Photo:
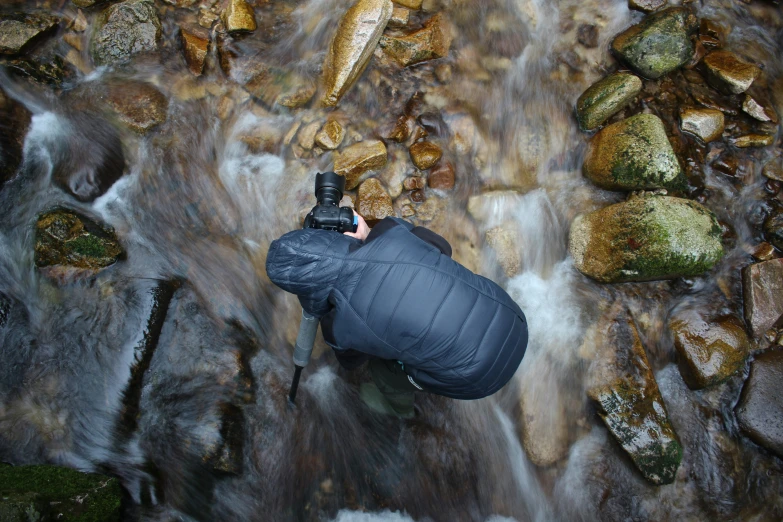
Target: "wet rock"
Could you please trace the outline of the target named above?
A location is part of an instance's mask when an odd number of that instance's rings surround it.
[[[96,272],[113,264],[125,254],[111,229],[100,225],[86,217],[65,209],[57,209],[40,215],[36,224],[35,263],[38,268],[57,266]]]
[[[599,414],[609,430],[648,481],[657,485],[669,484],[674,481],[676,472],[682,459],[682,447],[672,426],[633,319],[624,311],[611,307],[607,327],[600,333],[604,338],[601,344],[604,348],[601,356],[590,368],[588,396],[597,403]]]
[[[391,132],[387,135],[387,139],[400,143],[405,142],[410,136],[415,126],[415,120],[407,115],[402,115],[397,120]]]
[[[321,124],[317,120],[301,128],[297,134],[297,143],[305,150],[311,150],[315,145],[315,138]]]
[[[357,211],[366,221],[371,226],[386,217],[395,215],[391,198],[379,180],[375,178],[369,178],[359,186],[357,202]]]
[[[183,8],[190,7],[194,5],[196,1],[197,0],[162,0],[165,2],[176,7]]]
[[[393,0],[395,4],[399,5],[412,10],[417,10],[421,9],[423,0]]]
[[[775,248],[771,244],[766,242],[763,242],[753,248],[751,254],[755,260],[760,261],[765,261],[776,258]]]
[[[590,213],[577,216],[572,224],[569,242],[569,248],[577,269],[585,275],[604,283],[657,280],[699,275],[711,268],[724,255],[721,240],[722,231],[715,216],[710,210],[695,202],[678,198],[654,195],[631,198],[627,201],[609,206]]]
[[[520,418],[519,422],[522,442],[525,452],[530,460],[535,466],[542,467],[551,466],[565,457],[568,452],[568,418],[561,398],[556,383],[548,379],[520,379],[520,391],[519,400]]]
[[[413,202],[420,203],[426,201],[426,195],[424,191],[420,189],[419,190],[415,190],[410,194],[410,198]]]
[[[507,277],[513,277],[519,273],[521,263],[521,259],[515,233],[507,227],[502,226],[493,228],[487,231],[485,235],[485,240],[487,244],[494,251],[499,263]]]
[[[682,130],[699,138],[702,142],[707,143],[720,138],[724,130],[724,116],[721,111],[713,109],[704,109],[680,108],[680,121]]]
[[[438,64],[435,69],[435,74],[438,81],[442,83],[446,83],[450,82],[452,77],[453,73],[452,67],[448,64]]]
[[[680,7],[672,7],[647,16],[643,21],[629,28],[614,39],[611,46],[612,50],[617,57],[645,78],[656,79],[679,68],[690,60],[695,49],[689,36],[698,28],[696,18],[688,9]]]
[[[753,337],[760,338],[777,322],[783,313],[783,302],[780,298],[783,293],[783,259],[773,259],[768,261],[753,264],[746,267],[742,270],[744,317]]]
[[[342,97],[361,75],[366,67],[391,16],[393,8],[391,0],[358,0],[346,13],[339,23],[324,64],[324,92],[321,103],[328,107],[336,105]]]
[[[368,140],[357,143],[346,148],[336,157],[334,164],[334,172],[346,178],[346,190],[352,190],[357,186],[362,175],[371,170],[377,170],[381,168],[386,164],[387,158],[387,151],[383,142],[376,140]]]
[[[708,82],[718,90],[727,94],[737,94],[745,92],[751,85],[761,72],[760,68],[745,61],[735,54],[727,51],[716,51],[705,56],[702,62],[705,68],[705,75]]]
[[[453,188],[455,184],[455,176],[454,167],[452,163],[448,161],[444,161],[439,163],[431,169],[428,175],[428,183],[431,189],[448,190]]]
[[[740,400],[735,411],[740,428],[750,439],[783,459],[783,351],[773,351],[758,356],[751,364],[749,376],[743,388]]]
[[[397,27],[397,28],[406,26],[408,24],[410,16],[410,10],[406,8],[394,6],[392,12],[392,14],[387,25],[390,27]]]
[[[383,36],[380,40],[380,47],[401,66],[405,67],[425,61],[442,58],[448,55],[452,39],[450,26],[444,15],[440,13],[426,21],[421,29],[404,36]]]
[[[677,314],[669,325],[673,335],[675,348],[678,352],[680,371],[685,381],[691,389],[700,389],[724,382],[743,367],[750,349],[749,341],[742,322],[736,316],[725,316],[709,322],[696,312]]]
[[[731,142],[736,148],[757,148],[769,146],[774,143],[774,136],[763,134],[747,134],[732,139]]]
[[[144,82],[130,81],[120,81],[108,84],[106,100],[111,107],[117,114],[122,122],[134,131],[140,134],[144,134],[167,120],[168,101],[165,95],[152,85]]]
[[[611,190],[631,190],[678,187],[682,182],[682,173],[680,165],[666,134],[663,122],[657,116],[649,114],[640,114],[605,127],[590,140],[583,167],[584,175],[598,186]]]
[[[783,182],[783,163],[778,157],[769,161],[764,167],[761,173],[766,177],[770,179]]]
[[[412,176],[407,178],[403,182],[403,188],[406,190],[420,190],[426,188],[427,181],[424,177],[418,176]]]
[[[771,122],[777,124],[779,120],[775,110],[771,104],[757,99],[746,93],[745,95],[742,106],[743,111],[755,119],[764,122]]]
[[[341,124],[337,121],[333,119],[329,119],[315,136],[315,143],[323,149],[330,150],[337,149],[344,139],[345,131]]]
[[[253,8],[248,4],[246,0],[229,0],[228,4],[222,14],[221,18],[226,28],[229,33],[238,33],[255,31],[257,27]]]
[[[22,105],[9,97],[0,86],[0,187],[14,175],[21,162],[25,136],[31,121],[31,113]]]
[[[770,242],[776,247],[781,250],[783,250],[783,212],[776,212],[769,216],[765,221],[763,227],[765,235]]]
[[[416,119],[417,123],[427,132],[427,134],[436,137],[442,137],[448,135],[448,128],[445,122],[439,113],[427,112],[419,115]]]
[[[629,9],[638,11],[646,13],[650,13],[659,9],[663,7],[667,4],[667,0],[628,0],[628,5]]]
[[[596,25],[590,24],[581,24],[577,30],[577,41],[588,48],[594,48],[598,46],[599,31]]]
[[[196,76],[200,76],[203,72],[209,48],[209,35],[197,30],[182,27],[180,32],[183,51],[186,63],[190,72]]]
[[[732,155],[722,154],[711,164],[712,168],[727,175],[731,176],[735,175],[739,166],[739,163],[736,157]]]
[[[626,73],[615,73],[597,82],[588,88],[579,98],[576,105],[577,118],[582,130],[594,130],[632,101],[642,88],[642,82],[637,76]]]
[[[55,28],[59,23],[59,19],[53,16],[37,13],[31,14],[17,13],[19,14],[4,15],[0,16],[0,55],[12,55],[19,54],[41,36]]]
[[[36,82],[57,87],[61,86],[63,82],[73,77],[73,70],[60,56],[50,53],[43,54],[29,58],[8,61],[3,64],[11,71],[21,76],[26,77]]]
[[[724,40],[726,35],[726,30],[721,24],[713,20],[706,18],[701,18],[699,26],[699,34],[702,35],[708,36],[720,41]]]
[[[313,98],[317,89],[315,82],[293,70],[277,67],[260,66],[258,71],[245,85],[245,89],[254,97],[262,101],[267,107],[272,108],[279,106],[294,109],[304,106]]]
[[[92,55],[96,65],[119,65],[127,62],[140,53],[154,52],[158,50],[161,36],[161,26],[155,5],[152,0],[128,0],[109,6],[98,18],[92,44]]]
[[[96,521],[119,522],[121,518],[122,489],[118,480],[104,475],[83,473],[69,468],[50,466],[12,466],[0,463],[0,491],[4,492],[0,500],[0,520],[12,522],[42,522],[58,520],[78,522]]]
[[[514,190],[496,190],[477,195],[470,196],[468,200],[467,211],[477,222],[487,222],[493,218],[494,209],[507,207],[518,203],[520,194]]]
[[[428,141],[423,141],[412,144],[409,150],[411,159],[416,167],[421,170],[426,170],[434,166],[440,159],[442,155],[442,151],[438,145]]]

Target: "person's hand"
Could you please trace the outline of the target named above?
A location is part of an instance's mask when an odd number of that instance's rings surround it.
[[[365,241],[370,231],[370,230],[363,217],[354,210],[353,213],[358,219],[358,226],[356,232],[344,232],[345,235],[358,239],[361,241]]]

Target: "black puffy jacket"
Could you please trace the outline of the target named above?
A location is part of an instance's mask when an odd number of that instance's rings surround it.
[[[266,266],[270,280],[283,289],[299,296],[303,309],[329,323],[329,341],[339,349],[354,350],[376,357],[403,362],[406,372],[427,391],[458,399],[477,399],[494,393],[510,380],[524,356],[528,337],[525,316],[519,307],[501,287],[488,279],[473,273],[412,232],[413,225],[397,218],[387,218],[378,225],[386,231],[366,243],[337,232],[312,229],[296,230],[271,243]]]

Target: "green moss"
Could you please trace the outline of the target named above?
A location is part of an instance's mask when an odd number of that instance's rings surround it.
[[[87,235],[78,237],[73,240],[68,242],[68,245],[76,255],[86,256],[102,258],[106,256],[106,248],[102,240],[94,236]]]

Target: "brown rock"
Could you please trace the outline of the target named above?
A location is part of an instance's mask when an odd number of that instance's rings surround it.
[[[723,154],[716,159],[711,164],[712,168],[730,176],[735,176],[739,165],[737,158],[733,155]]]
[[[716,51],[707,55],[703,60],[707,80],[715,88],[728,94],[737,94],[745,92],[762,71],[758,67],[743,60],[733,53],[726,51]]]
[[[724,130],[724,116],[721,111],[713,109],[680,108],[680,114],[681,128],[682,130],[699,138],[702,142],[707,143],[720,138]]]
[[[257,25],[253,8],[244,0],[230,0],[221,17],[226,29],[229,33],[248,32],[256,31]]]
[[[410,10],[402,7],[396,7],[396,5],[393,9],[392,14],[388,22],[388,27],[397,27],[397,28],[406,26],[408,24],[410,15]]]
[[[696,312],[680,314],[670,322],[670,328],[673,334],[675,347],[680,355],[679,363],[682,376],[691,389],[700,389],[718,384],[725,381],[743,367],[750,348],[750,344],[742,322],[734,316],[725,316],[713,321],[707,321]]]
[[[755,119],[764,122],[771,122],[777,124],[779,120],[776,112],[773,106],[769,103],[760,99],[757,99],[746,93],[743,102],[742,107],[743,111]]]
[[[771,351],[758,356],[751,365],[749,376],[743,388],[740,400],[735,410],[736,416],[742,431],[755,442],[783,458],[783,351]]]
[[[725,38],[726,32],[725,28],[719,23],[707,18],[703,18],[700,20],[699,33],[702,35],[708,36],[721,41]]]
[[[643,12],[648,13],[655,11],[663,7],[667,4],[667,0],[628,0],[628,5],[629,9]]]
[[[410,136],[415,125],[415,120],[411,117],[403,115],[398,118],[392,131],[388,134],[387,139],[400,143],[406,141]]]
[[[322,104],[328,107],[335,106],[361,75],[366,67],[391,16],[393,9],[391,0],[358,0],[346,13],[340,21],[329,49],[323,69],[324,73],[324,89]]]
[[[368,140],[357,143],[346,148],[339,154],[334,163],[334,172],[346,178],[346,189],[351,190],[357,186],[362,175],[368,171],[381,169],[386,163],[387,159],[387,151],[385,146],[381,141],[375,140]]]
[[[88,22],[82,10],[78,8],[76,16],[72,20],[69,27],[73,30],[77,32],[84,32],[88,26]]]
[[[0,187],[14,175],[22,159],[22,154],[25,136],[30,125],[32,114],[25,107],[8,96],[0,85]]]
[[[323,149],[330,150],[337,149],[344,139],[345,131],[340,123],[333,119],[329,119],[320,131],[315,135],[315,143]]]
[[[767,261],[776,257],[776,252],[774,246],[767,242],[762,242],[754,248],[751,254],[755,260],[760,261]]]
[[[297,143],[305,150],[310,150],[314,148],[316,135],[321,125],[320,122],[316,121],[302,127],[297,134]]]
[[[0,55],[14,55],[20,53],[32,42],[44,34],[50,31],[58,25],[59,21],[56,17],[40,14],[26,14],[20,13],[0,16]]]
[[[444,190],[448,190],[453,188],[455,184],[455,176],[454,167],[452,163],[448,161],[443,161],[431,169],[428,176],[428,183],[430,188]]]
[[[452,39],[450,26],[444,14],[439,13],[426,21],[421,29],[401,37],[389,36],[383,36],[380,40],[380,45],[384,50],[384,52],[404,67],[425,61],[444,57],[448,54]]]
[[[767,163],[764,167],[762,173],[767,178],[783,182],[783,161],[779,158],[774,158]]]
[[[598,43],[599,30],[594,24],[581,24],[577,30],[577,41],[588,48],[593,48],[597,47]]]
[[[180,33],[184,56],[190,72],[199,77],[203,72],[208,51],[209,45],[209,40],[208,35],[194,29],[188,29],[181,27]]]
[[[760,134],[747,134],[732,139],[732,144],[736,147],[741,148],[762,147],[771,146],[774,142],[774,137],[770,135]]]
[[[783,293],[783,259],[773,259],[745,267],[742,272],[744,309],[745,320],[750,329],[752,335],[756,338],[762,337],[779,319],[783,313],[783,301],[780,297]]]
[[[70,32],[63,35],[63,40],[76,50],[82,51],[84,47],[83,39],[81,35],[74,33]]]
[[[108,103],[117,114],[122,122],[137,133],[143,134],[167,120],[168,100],[158,89],[149,83],[133,81],[124,81],[109,83],[106,99]]]
[[[260,99],[268,108],[273,108],[277,105],[291,109],[295,109],[306,105],[315,95],[317,88],[315,82],[293,70],[277,67],[270,67],[259,63],[256,74],[245,84],[245,89],[255,98]]]
[[[426,141],[422,141],[413,144],[409,150],[410,156],[415,166],[421,170],[426,170],[434,166],[440,159],[442,155],[442,151],[439,146],[431,142]]]
[[[413,190],[424,189],[426,186],[426,181],[424,177],[418,176],[407,177],[403,182],[403,188],[406,190]]]
[[[422,3],[423,0],[393,0],[395,4],[397,4],[411,10],[417,10],[421,9]]]
[[[357,212],[364,218],[368,225],[372,226],[387,216],[394,216],[394,211],[391,198],[386,191],[379,180],[375,178],[369,178],[361,184],[358,191],[357,206]]]
[[[426,201],[426,195],[424,191],[420,189],[419,190],[415,190],[411,193],[410,197],[413,202],[422,203],[422,202]]]
[[[512,231],[505,227],[501,226],[488,230],[485,235],[485,241],[495,253],[499,263],[508,277],[513,277],[519,273],[521,262],[520,254],[515,235]]]

